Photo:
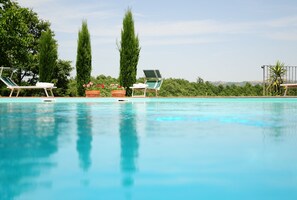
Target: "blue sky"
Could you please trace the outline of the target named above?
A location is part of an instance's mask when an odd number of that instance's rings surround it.
[[[207,0],[98,0],[18,0],[21,6],[32,8],[42,19],[50,21],[52,29],[59,46],[58,52],[61,59],[70,60],[75,67],[77,44],[77,36],[83,19],[87,20],[91,36],[93,76],[101,74],[118,77],[119,71],[119,54],[116,43],[120,38],[123,17],[128,7],[132,8],[135,24],[135,30],[139,37],[141,49],[137,77],[143,77],[142,69],[159,69],[165,78],[182,78],[193,82],[199,77],[211,81],[253,81],[262,79],[261,65],[268,64],[274,64],[278,59],[288,65],[297,65],[297,0]]]

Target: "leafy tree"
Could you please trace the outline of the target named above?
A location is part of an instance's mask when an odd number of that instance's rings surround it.
[[[61,96],[65,96],[65,94],[67,94],[68,87],[70,82],[70,72],[71,72],[73,68],[71,66],[71,61],[67,61],[61,60],[59,59],[53,73],[53,78],[54,76],[53,82],[54,82],[57,89],[54,91],[56,95]]]
[[[138,36],[135,35],[134,26],[134,22],[131,9],[128,9],[125,14],[125,16],[123,20],[123,27],[121,33],[121,41],[119,46],[118,44],[118,48],[120,53],[120,72],[119,79],[120,83],[126,90],[126,94],[127,96],[131,96],[132,92],[130,88],[129,87],[133,85],[136,82],[137,66],[139,58],[140,51],[139,42]]]
[[[75,78],[71,78],[70,77],[69,82],[67,86],[67,90],[66,95],[71,97],[75,97],[78,96],[77,93],[77,89],[76,76]]]
[[[243,93],[244,96],[253,96],[254,92],[253,91],[252,85],[251,84],[247,82],[244,86],[243,89],[244,92]]]
[[[88,29],[86,20],[82,22],[82,27],[78,34],[78,43],[77,52],[76,67],[77,77],[76,75],[77,85],[77,93],[79,96],[83,96],[85,91],[83,84],[85,84],[89,82],[91,77],[92,63],[91,46],[90,35]]]
[[[282,78],[286,72],[286,70],[284,68],[284,63],[282,63],[279,61],[277,61],[275,66],[272,66],[270,69],[270,76],[269,81],[270,83],[267,89],[270,90],[272,90],[272,94],[275,95],[281,95],[282,91],[280,85],[281,84],[283,83],[283,79]]]
[[[57,66],[57,60],[58,56],[57,51],[57,44],[53,37],[54,35],[50,30],[46,30],[48,31],[43,32],[40,38],[39,47],[40,47],[39,58],[39,81],[44,82],[52,82],[53,77],[57,78],[57,76],[54,76],[54,71],[57,75],[58,72],[56,68]]]
[[[38,61],[37,57],[38,49],[38,41],[41,35],[42,31],[49,29],[50,24],[49,23],[39,19],[36,13],[29,9],[20,7],[16,2],[9,0],[3,0],[0,4],[0,62],[3,66],[16,68],[18,69],[16,82],[20,82],[26,76],[30,76],[31,78],[27,80],[31,83],[36,81],[38,73]]]

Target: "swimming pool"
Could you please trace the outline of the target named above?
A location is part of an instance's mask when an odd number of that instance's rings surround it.
[[[145,99],[83,98],[56,98],[54,102],[45,102],[39,98],[0,98],[0,199],[140,199],[284,199],[297,199],[297,99],[293,98],[150,98]]]

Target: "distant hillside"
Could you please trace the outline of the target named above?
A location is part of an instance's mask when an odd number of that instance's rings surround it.
[[[243,86],[247,83],[249,83],[254,86],[258,84],[260,84],[261,86],[262,82],[263,81],[248,81],[236,82],[232,82],[218,81],[210,82],[212,81],[209,82],[216,86],[221,85],[227,86],[228,85],[233,85],[233,84],[237,86]]]

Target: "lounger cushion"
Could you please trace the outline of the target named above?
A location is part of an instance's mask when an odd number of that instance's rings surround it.
[[[43,82],[37,82],[36,85],[38,87],[54,87],[54,84],[53,83]]]
[[[149,85],[142,83],[136,83],[138,84],[133,84],[133,88],[145,88]]]

